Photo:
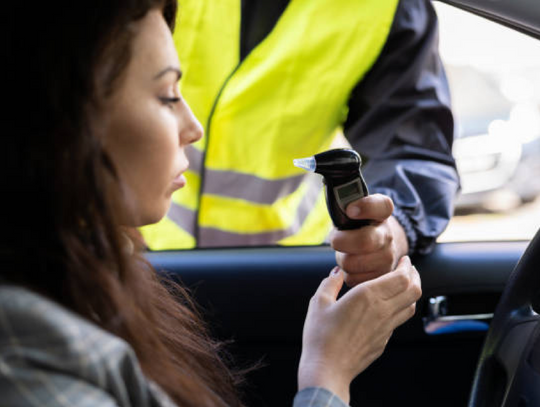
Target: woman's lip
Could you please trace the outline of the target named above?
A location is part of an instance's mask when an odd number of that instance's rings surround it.
[[[180,174],[175,177],[172,182],[173,185],[178,189],[184,187],[186,184],[186,179],[182,172]]]

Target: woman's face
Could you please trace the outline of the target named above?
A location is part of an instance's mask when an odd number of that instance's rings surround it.
[[[116,168],[123,187],[115,184],[113,194],[118,195],[121,208],[117,208],[124,226],[139,226],[157,222],[165,215],[169,207],[172,193],[186,184],[182,173],[189,167],[184,151],[185,147],[201,138],[202,129],[189,108],[180,96],[178,88],[180,72],[178,59],[170,31],[159,10],[151,10],[138,24],[138,30],[131,44],[132,57],[113,95],[105,102],[102,116],[105,124],[104,145]]]

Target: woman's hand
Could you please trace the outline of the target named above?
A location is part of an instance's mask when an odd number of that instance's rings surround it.
[[[343,285],[343,273],[337,266],[328,278],[324,279],[310,302],[303,333],[303,347],[298,374],[299,390],[314,386],[323,387],[335,393],[345,402],[349,402],[349,385],[354,378],[381,355],[394,329],[414,315],[416,302],[421,296],[420,277],[408,257],[403,257],[395,270],[376,279],[365,282],[351,289],[337,301],[337,297]]]

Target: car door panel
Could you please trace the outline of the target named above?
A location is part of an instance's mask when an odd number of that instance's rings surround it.
[[[262,366],[247,375],[248,384],[245,389],[248,405],[270,406],[289,405],[296,390],[296,371],[301,349],[302,326],[310,297],[335,264],[334,252],[329,246],[315,247],[283,247],[228,249],[204,249],[182,252],[150,252],[147,257],[157,270],[189,287],[203,310],[213,332],[220,339],[233,341],[229,347],[240,367],[260,362]],[[353,383],[351,390],[353,405],[372,406],[389,406],[398,403],[419,406],[458,406],[466,404],[485,330],[466,329],[464,323],[457,329],[443,330],[435,335],[427,335],[424,328],[430,310],[429,299],[445,296],[447,313],[460,316],[492,313],[510,273],[526,246],[526,242],[493,242],[489,243],[440,243],[430,255],[412,259],[422,277],[423,295],[417,306],[416,316],[395,331],[383,356],[358,377]]]

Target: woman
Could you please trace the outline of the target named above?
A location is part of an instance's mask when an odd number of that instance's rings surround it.
[[[219,344],[211,339],[184,289],[159,279],[141,255],[135,240],[130,239],[131,228],[159,221],[166,213],[172,192],[186,184],[183,174],[188,165],[183,149],[203,136],[200,126],[179,94],[177,83],[182,75],[171,37],[176,3],[168,0],[98,0],[90,2],[35,2],[19,32],[13,35],[18,89],[27,99],[23,107],[27,117],[14,135],[6,172],[19,175],[9,191],[13,194],[9,215],[21,221],[2,243],[0,277],[0,388],[4,405],[10,405],[233,406],[242,405],[236,388],[241,378],[226,365]],[[298,374],[297,406],[320,403],[339,406],[348,401],[350,381],[380,355],[394,328],[409,318],[420,295],[418,274],[405,257],[394,272],[354,288],[336,301],[344,277],[337,267],[322,283],[311,301],[304,329],[303,348]],[[21,201],[30,202],[37,210],[21,212]],[[28,27],[35,31],[31,38],[25,32]]]

